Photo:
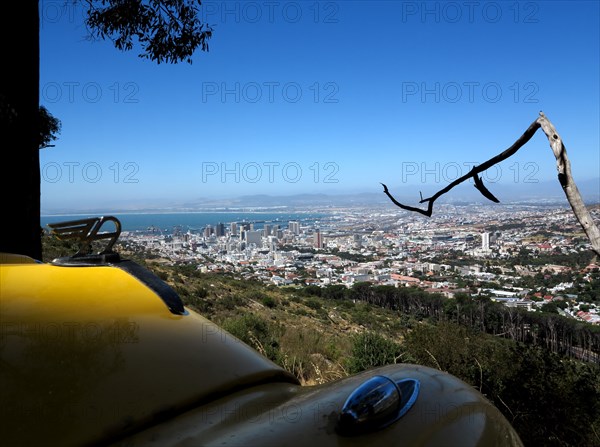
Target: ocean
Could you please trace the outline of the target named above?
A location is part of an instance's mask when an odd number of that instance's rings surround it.
[[[304,225],[316,222],[329,216],[326,214],[314,213],[268,212],[185,212],[180,213],[126,214],[110,214],[121,221],[122,231],[143,231],[151,229],[159,229],[166,233],[170,233],[177,227],[182,231],[200,231],[208,225],[214,226],[219,223],[227,225],[233,222],[254,223],[254,229],[263,228],[264,224],[280,225],[282,229],[287,227],[289,221],[298,221]],[[44,229],[48,229],[47,224],[65,221],[82,219],[92,217],[98,217],[98,215],[79,215],[55,215],[41,216],[41,225]],[[110,230],[113,226],[108,224],[106,230]]]

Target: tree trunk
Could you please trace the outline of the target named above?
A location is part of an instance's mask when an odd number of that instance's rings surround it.
[[[551,149],[556,159],[558,174],[558,179],[575,216],[582,227],[591,244],[595,254],[600,256],[600,230],[595,224],[588,209],[585,205],[572,175],[570,162],[567,156],[566,150],[561,138],[553,125],[541,111],[540,116],[537,121],[548,138]]]
[[[39,19],[38,0],[20,0],[3,3],[3,22],[0,26],[3,45],[3,72],[5,80],[0,90],[0,129],[2,133],[3,161],[0,173],[3,201],[3,210],[0,226],[0,252],[9,252],[27,255],[41,260],[40,201],[40,174],[38,141],[39,93]],[[7,162],[9,153],[12,161]]]

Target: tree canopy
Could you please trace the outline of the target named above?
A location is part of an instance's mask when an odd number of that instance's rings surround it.
[[[62,125],[59,119],[53,116],[44,106],[40,106],[39,111],[40,115],[39,122],[39,149],[42,149],[53,146],[51,142],[57,140]]]
[[[124,51],[132,50],[136,41],[142,47],[139,56],[160,63],[192,62],[191,56],[198,47],[203,51],[208,51],[208,41],[212,36],[212,27],[200,21],[201,0],[135,0],[131,1],[115,0],[86,0],[89,7],[86,23],[92,36],[111,40],[117,49]]]

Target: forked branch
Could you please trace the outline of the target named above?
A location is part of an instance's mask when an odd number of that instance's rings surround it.
[[[468,179],[473,178],[475,187],[489,200],[498,203],[499,201],[484,185],[478,174],[497,164],[513,155],[530,140],[539,128],[546,134],[557,162],[558,179],[576,217],[591,243],[593,251],[600,257],[600,231],[593,221],[590,214],[583,201],[571,173],[570,163],[564,146],[561,139],[553,125],[546,117],[542,111],[540,115],[514,144],[501,153],[481,164],[472,168],[468,173],[457,179],[429,198],[421,198],[420,203],[427,203],[427,209],[409,206],[398,202],[389,191],[387,186],[382,183],[385,193],[396,206],[406,210],[420,213],[428,217],[432,215],[434,202],[441,196]]]

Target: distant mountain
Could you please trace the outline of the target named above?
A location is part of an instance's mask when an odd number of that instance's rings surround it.
[[[254,195],[249,195],[226,199],[199,199],[182,204],[182,208],[191,209],[202,209],[219,207],[236,208],[261,207],[267,207],[271,208],[280,207],[329,206],[359,205],[382,204],[389,201],[383,194],[366,193],[354,194],[328,194],[318,193],[316,194],[301,194],[285,196],[268,195],[264,194]]]
[[[62,208],[43,209],[42,214],[71,214],[78,213],[101,214],[107,212],[191,212],[195,211],[257,209],[300,208],[358,206],[394,206],[385,195],[382,190],[377,192],[335,194],[315,193],[311,194],[281,195],[258,194],[227,198],[211,198],[203,197],[191,200],[183,201],[161,199],[157,200],[146,199],[133,201],[119,200],[109,205],[108,201],[89,208]],[[504,204],[524,203],[550,205],[567,205],[568,203],[558,181],[541,181],[527,184],[487,183],[486,187]],[[389,190],[397,200],[410,206],[425,206],[419,204],[420,196],[429,197],[446,186],[445,184],[425,185],[390,185]],[[494,204],[486,200],[469,182],[458,186],[438,199],[437,204],[445,203],[459,205],[478,203]],[[600,179],[578,181],[578,187],[586,204],[600,204]]]

